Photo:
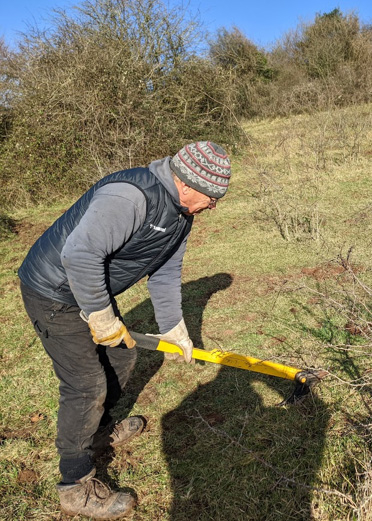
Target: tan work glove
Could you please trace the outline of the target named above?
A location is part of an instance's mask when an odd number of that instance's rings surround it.
[[[82,310],[80,315],[83,320],[87,321],[92,335],[93,343],[116,348],[123,340],[128,348],[133,348],[136,343],[129,333],[125,325],[115,314],[111,303],[108,307],[102,310],[90,313],[88,317]]]
[[[193,343],[189,336],[184,320],[183,318],[173,329],[164,334],[155,335],[151,335],[167,342],[172,343],[180,347],[183,353],[184,360],[188,363],[192,362],[192,357]],[[172,360],[176,360],[182,357],[177,353],[165,353],[165,358]]]

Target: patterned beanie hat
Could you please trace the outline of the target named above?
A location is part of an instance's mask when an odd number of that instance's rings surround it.
[[[214,198],[220,198],[224,196],[227,190],[231,173],[230,161],[224,149],[215,143],[208,141],[201,141],[184,146],[170,161],[170,167],[179,179],[197,191]]]

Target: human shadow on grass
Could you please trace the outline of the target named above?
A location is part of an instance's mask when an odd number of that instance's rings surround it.
[[[101,361],[104,366],[110,381],[110,398],[111,414],[114,419],[120,421],[128,416],[139,396],[149,381],[153,378],[164,362],[164,355],[160,352],[153,352],[138,348],[136,365],[122,394],[117,378],[109,363],[108,359],[103,350],[101,354]],[[201,278],[187,283],[182,286],[184,316],[191,336],[196,346],[201,347],[201,325],[204,308],[213,294],[230,286],[232,282],[232,276],[226,273],[219,273],[214,275]],[[137,306],[125,315],[124,320],[129,329],[141,333],[158,333],[152,305],[150,299],[146,299],[143,303]],[[97,468],[99,477],[111,486],[116,487],[107,470],[115,454],[112,450],[108,450],[96,459]]]
[[[327,425],[331,414],[316,393],[307,396],[306,401],[300,405],[287,407],[277,407],[278,403],[291,394],[294,384],[281,379],[228,367],[221,367],[216,377],[211,381],[198,387],[196,391],[188,395],[177,408],[165,415],[162,420],[162,440],[170,475],[173,497],[170,513],[170,521],[232,521],[308,521],[314,518],[311,504],[314,484],[322,461]]]

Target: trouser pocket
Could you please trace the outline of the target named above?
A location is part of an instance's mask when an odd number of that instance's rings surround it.
[[[47,328],[41,326],[41,325],[38,320],[34,320],[33,322],[33,326],[37,334],[40,338],[48,338],[49,335],[48,330]]]

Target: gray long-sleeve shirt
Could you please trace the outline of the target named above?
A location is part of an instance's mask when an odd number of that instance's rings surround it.
[[[103,186],[96,191],[88,208],[78,225],[69,236],[61,253],[62,263],[66,271],[70,287],[79,306],[86,314],[103,309],[110,304],[110,297],[105,280],[105,260],[131,238],[144,223],[146,216],[146,199],[141,190],[127,183],[116,183]],[[148,279],[148,287],[160,333],[165,333],[174,327],[182,318],[181,293],[181,271],[183,258],[186,248],[187,237],[173,256]],[[179,200],[178,193],[169,168],[169,158],[151,163],[150,168],[170,193]]]

